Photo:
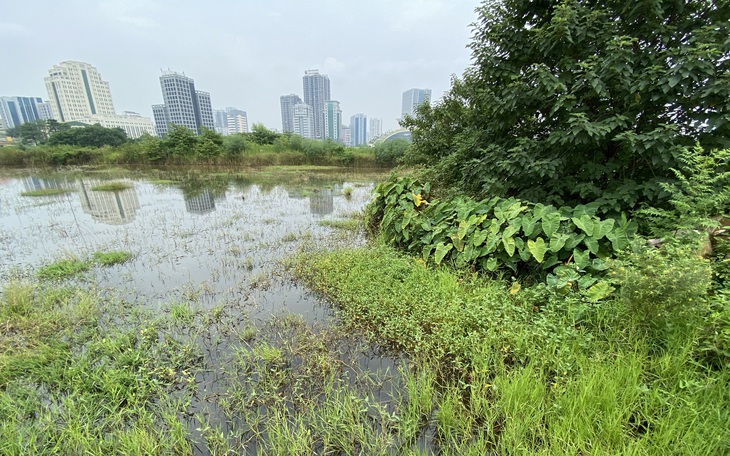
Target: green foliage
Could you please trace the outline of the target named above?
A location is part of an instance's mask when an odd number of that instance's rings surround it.
[[[236,133],[228,136],[223,137],[223,148],[226,154],[233,156],[241,154],[246,152],[247,147],[247,143],[245,135],[240,133]]]
[[[718,219],[727,214],[730,209],[730,149],[705,152],[699,146],[692,149],[684,149],[678,158],[679,162],[677,169],[672,169],[676,181],[661,184],[662,190],[670,196],[668,208],[646,207],[636,213],[644,219],[644,223],[653,235],[662,236],[678,230],[688,230],[705,229],[711,233],[721,227]]]
[[[98,124],[76,128],[71,128],[57,131],[48,137],[48,144],[52,146],[65,145],[71,146],[99,148],[105,146],[118,146],[128,141],[126,133],[120,128],[105,128]]]
[[[441,200],[430,200],[430,184],[421,185],[414,177],[394,177],[376,187],[374,198],[367,210],[366,226],[373,233],[380,232],[388,242],[411,253],[420,254],[425,261],[433,260],[437,264],[451,262],[457,267],[492,271],[507,268],[516,273],[529,274],[538,271],[548,272],[548,284],[563,292],[575,286],[585,289],[595,284],[595,279],[582,273],[604,271],[607,267],[604,259],[627,247],[636,230],[636,224],[623,217],[619,219],[601,219],[596,216],[599,204],[579,205],[573,208],[527,203],[513,198],[505,199],[497,197],[479,201],[464,197]],[[596,299],[611,292],[602,286],[590,293]]]
[[[53,188],[46,188],[44,189],[40,189],[22,192],[21,196],[37,197],[44,196],[54,196],[64,194],[73,191],[69,189]]]
[[[103,266],[111,266],[125,263],[133,258],[135,256],[130,252],[122,251],[118,251],[102,252],[101,251],[93,253],[93,258],[95,261]]]
[[[376,162],[381,165],[393,166],[406,152],[409,148],[411,143],[407,139],[397,138],[392,140],[378,143],[374,146],[375,152]]]
[[[130,183],[124,182],[111,182],[111,183],[99,185],[92,187],[91,190],[94,191],[117,192],[129,189],[133,187]]]
[[[30,144],[34,145],[43,144],[48,140],[48,126],[46,121],[40,120],[33,122],[27,122],[20,125],[17,132],[21,139],[21,143],[26,145]]]
[[[222,152],[223,140],[223,136],[214,130],[203,127],[196,146],[196,153],[203,157],[214,157],[218,155]]]
[[[487,1],[479,9],[471,45],[474,63],[436,106],[423,105],[416,118],[407,118],[402,124],[411,130],[414,144],[407,156],[409,162],[430,165],[439,182],[480,198],[488,196],[515,197],[534,202],[572,205],[599,202],[599,213],[616,214],[636,208],[642,203],[664,208],[668,196],[660,184],[673,179],[682,162],[683,148],[698,143],[706,150],[727,147],[730,134],[730,50],[727,44],[727,5],[707,0],[672,2],[547,1],[538,3],[510,0],[497,2]]]
[[[277,139],[281,136],[280,134],[270,130],[266,128],[263,124],[259,123],[254,123],[252,127],[252,131],[250,133],[246,134],[248,139],[252,142],[259,145],[265,145],[274,144]]]
[[[69,278],[80,274],[90,269],[91,265],[89,261],[83,260],[76,258],[70,258],[57,261],[53,263],[40,267],[37,272],[38,277],[45,280],[60,280]]]
[[[166,138],[163,142],[162,146],[170,156],[181,157],[192,155],[195,151],[198,143],[198,139],[194,132],[187,127],[173,124],[170,124]]]
[[[637,245],[632,252],[615,261],[610,273],[619,287],[621,298],[628,306],[628,314],[653,341],[666,341],[678,336],[685,336],[692,333],[707,313],[708,297],[712,279],[712,272],[709,261],[697,256],[694,245],[668,241],[659,248]]]

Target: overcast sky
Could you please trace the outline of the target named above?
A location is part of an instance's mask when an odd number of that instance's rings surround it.
[[[396,128],[403,92],[411,88],[431,88],[436,100],[449,88],[451,74],[461,75],[470,62],[469,42],[479,0],[208,0],[29,0],[4,2],[0,19],[0,96],[37,96],[48,99],[43,78],[53,65],[70,59],[91,63],[109,83],[117,112],[135,111],[151,117],[151,105],[162,102],[159,79],[161,69],[182,72],[195,80],[196,89],[210,92],[214,110],[230,106],[247,111],[250,123],[263,122],[267,127],[281,130],[279,96],[293,92],[302,97],[302,77],[306,69],[317,69],[330,77],[332,98],[340,101],[345,125],[354,113],[383,118],[385,130]]]

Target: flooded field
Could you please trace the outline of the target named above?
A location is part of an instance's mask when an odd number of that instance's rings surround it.
[[[368,448],[393,449],[395,441],[387,431],[399,389],[401,361],[384,355],[337,325],[334,310],[288,277],[281,260],[307,249],[357,245],[365,242],[359,218],[381,173],[345,173],[341,170],[282,169],[260,171],[190,171],[114,170],[60,173],[15,172],[0,177],[0,283],[36,279],[38,268],[68,260],[91,263],[100,252],[129,252],[132,259],[106,267],[90,266],[72,277],[54,282],[49,286],[85,288],[103,302],[102,326],[127,341],[129,351],[143,349],[150,353],[149,363],[168,366],[150,371],[166,385],[163,411],[157,420],[164,423],[173,415],[183,427],[178,429],[179,443],[170,443],[173,453],[216,454],[304,454],[341,452],[348,455],[368,439]],[[31,387],[45,405],[61,401],[41,385]],[[174,425],[161,423],[155,432],[176,436]],[[363,434],[358,438],[347,436],[354,431]],[[300,444],[306,450],[290,452]],[[99,343],[109,344],[109,335]]]

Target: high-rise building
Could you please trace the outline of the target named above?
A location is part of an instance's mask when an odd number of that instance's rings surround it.
[[[342,142],[342,133],[341,129],[342,125],[342,114],[339,102],[334,100],[329,100],[324,102],[323,115],[323,122],[324,138],[338,142]]]
[[[325,75],[320,74],[318,70],[306,70],[303,79],[303,94],[304,102],[312,107],[314,119],[314,138],[323,140],[326,136],[324,132],[324,114],[325,102],[330,100],[331,96],[330,91],[330,83],[329,78]]]
[[[282,122],[282,132],[286,133],[289,132],[294,132],[294,106],[302,102],[301,98],[295,94],[291,94],[287,95],[282,95],[280,99]]]
[[[234,108],[229,107],[226,108],[227,118],[227,125],[229,133],[245,133],[249,132],[247,116],[247,112]]]
[[[228,118],[226,110],[222,109],[213,110],[214,123],[215,131],[220,134],[225,136],[229,134],[228,127]]]
[[[50,107],[53,118],[61,122],[76,121],[90,125],[99,124],[106,128],[122,128],[130,138],[137,138],[144,133],[154,133],[154,128],[151,120],[136,113],[121,115],[115,113],[113,102],[108,82],[103,80],[97,69],[88,63],[73,61],[66,61],[52,67],[44,79],[50,100]],[[41,108],[46,114],[48,108]]]
[[[165,105],[163,104],[152,105],[153,116],[155,125],[155,129],[157,136],[161,138],[167,135],[168,129],[168,120],[166,116]]]
[[[383,132],[382,131],[382,118],[370,118],[368,127],[368,141],[371,141],[381,136]]]
[[[198,134],[202,132],[202,127],[215,129],[212,106],[209,92],[196,91],[193,79],[173,71],[166,71],[160,77],[160,82],[164,104],[164,117],[167,123],[186,127]],[[160,105],[153,105],[153,113],[155,107]]]
[[[212,130],[215,128],[214,123],[212,106],[209,92],[200,91],[196,91],[196,97],[198,101],[198,107],[200,112],[200,116],[201,126]],[[203,132],[201,128],[199,132]]]
[[[406,115],[413,116],[416,114],[417,107],[431,99],[431,89],[421,89],[413,88],[403,93],[402,100],[402,117],[405,117]]]
[[[53,119],[53,115],[51,103],[48,100],[36,105],[38,112],[40,120],[46,120]]]
[[[34,122],[38,120],[45,120],[49,118],[45,115],[46,113],[42,99],[37,97],[0,97],[0,116],[6,129],[13,128],[27,122]]]
[[[343,126],[341,127],[342,137],[342,143],[346,146],[350,147],[354,145],[352,143],[351,126]]]
[[[44,79],[51,105],[53,118],[61,122],[75,121],[86,117],[100,115],[116,115],[108,82],[103,80],[96,68],[87,63],[75,61],[66,61],[52,67]]]
[[[312,139],[314,136],[314,119],[312,109],[308,104],[302,103],[298,103],[293,108],[293,133],[294,133],[304,138]]]
[[[350,125],[351,133],[351,145],[355,147],[367,144],[368,140],[367,129],[367,115],[359,113],[352,116]]]

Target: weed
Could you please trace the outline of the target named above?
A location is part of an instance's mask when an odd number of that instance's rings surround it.
[[[91,188],[92,191],[96,191],[113,192],[126,190],[132,188],[131,184],[123,182],[112,182],[112,183],[95,186]]]
[[[54,196],[64,194],[72,191],[71,189],[53,188],[47,188],[45,189],[41,189],[29,191],[22,192],[21,196],[35,197],[48,196]]]
[[[353,191],[352,187],[348,187],[345,187],[342,192],[346,199],[351,199]]]
[[[331,228],[349,231],[354,231],[360,229],[362,226],[362,221],[358,219],[352,218],[346,218],[348,219],[326,220],[320,220],[318,223],[323,226],[331,227]]]
[[[131,252],[121,251],[113,251],[111,252],[95,252],[93,255],[94,260],[103,266],[110,266],[124,263],[132,259],[134,256]]]
[[[37,272],[38,277],[44,280],[60,280],[69,278],[80,274],[89,270],[91,265],[89,261],[83,260],[76,258],[68,258],[40,267]]]

